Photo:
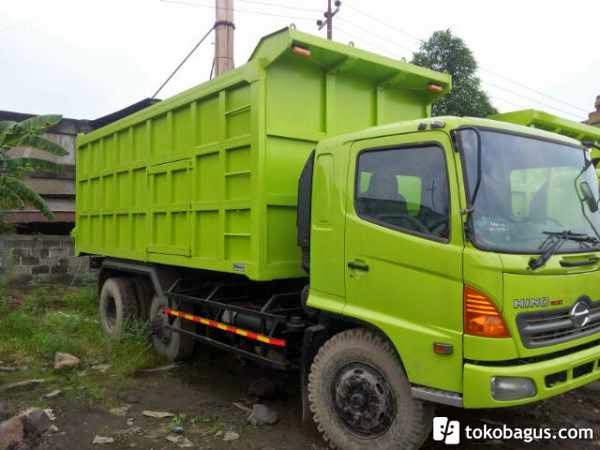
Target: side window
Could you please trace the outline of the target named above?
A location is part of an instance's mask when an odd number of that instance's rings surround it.
[[[357,176],[355,183],[355,204],[358,215],[363,219],[385,226],[429,237],[447,239],[449,235],[449,196],[446,164],[442,148],[433,146],[407,147],[394,149],[368,150],[359,154]]]

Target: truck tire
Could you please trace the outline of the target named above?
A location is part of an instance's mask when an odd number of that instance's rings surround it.
[[[136,294],[138,309],[137,307],[138,314],[138,318],[144,322],[149,321],[150,308],[155,291],[150,281],[146,278],[137,276],[132,279],[133,286]]]
[[[129,279],[120,277],[112,277],[105,280],[100,293],[99,304],[99,311],[101,326],[105,334],[110,337],[116,339],[121,338],[126,328],[128,322],[136,317],[138,307],[135,292]]]
[[[192,356],[194,349],[194,340],[189,336],[167,330],[161,326],[167,324],[184,329],[193,330],[193,326],[179,318],[173,320],[168,318],[161,310],[169,305],[166,297],[158,295],[154,295],[150,309],[150,319],[153,330],[152,339],[153,346],[156,352],[165,357],[170,361],[179,361],[188,359]],[[183,305],[178,308],[183,311],[190,312],[187,306]]]
[[[390,344],[380,336],[364,329],[352,329],[335,335],[320,348],[312,364],[308,384],[309,404],[316,426],[331,446],[346,450],[356,450],[368,448],[380,450],[419,449],[431,431],[433,410],[430,406],[412,397],[410,385],[399,360]]]

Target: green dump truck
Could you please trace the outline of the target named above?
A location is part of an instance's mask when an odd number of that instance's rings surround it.
[[[449,76],[287,29],[263,38],[245,66],[78,138],[76,251],[90,256],[99,269],[99,308],[104,332],[116,337],[133,316],[150,320],[154,348],[171,359],[190,357],[196,343],[212,345],[277,369],[298,371],[301,381],[304,412],[311,415],[326,439],[339,448],[417,449],[429,435],[435,403],[467,408],[493,408],[527,404],[559,394],[600,378],[600,268],[598,186],[588,150],[576,139],[504,121],[449,117],[429,118],[432,102],[452,89]]]

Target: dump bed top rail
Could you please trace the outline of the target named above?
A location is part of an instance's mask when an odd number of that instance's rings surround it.
[[[573,138],[582,141],[592,141],[600,145],[600,128],[566,119],[538,110],[529,109],[494,115],[490,117],[492,119],[541,129]]]

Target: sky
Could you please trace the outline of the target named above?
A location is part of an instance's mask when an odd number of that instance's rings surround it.
[[[78,119],[94,119],[152,95],[186,54],[214,23],[213,0],[1,0],[0,19],[0,109],[40,114],[55,113]],[[475,0],[431,0],[425,1],[373,0],[343,0],[340,11],[334,18],[334,39],[395,58],[410,58],[421,42],[437,30],[450,29],[469,46],[480,66],[479,74],[484,88],[500,112],[529,108],[541,109],[574,120],[584,120],[593,107],[596,95],[600,95],[600,26],[600,2],[587,0],[560,1],[556,0],[505,0],[498,2]],[[327,0],[235,0],[235,64],[245,63],[260,37],[293,23],[302,31],[324,35],[316,26]],[[214,49],[214,40],[211,35],[158,96],[163,99],[209,79]]]

